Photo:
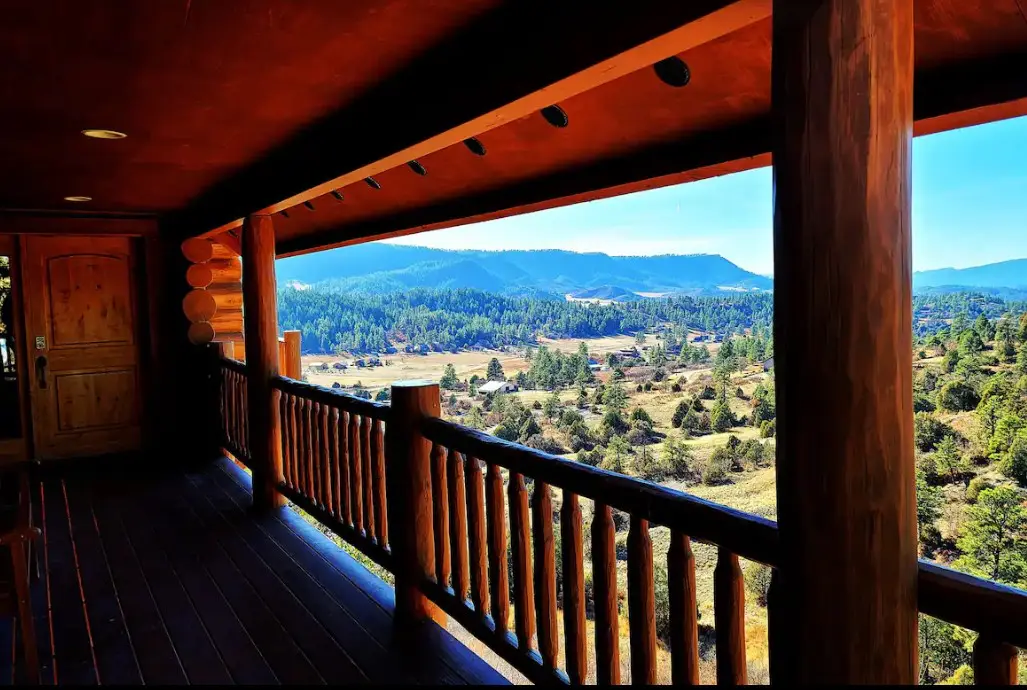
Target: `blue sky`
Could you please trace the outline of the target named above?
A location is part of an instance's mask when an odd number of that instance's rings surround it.
[[[769,167],[713,179],[387,241],[452,249],[529,249],[552,248],[620,254],[717,253],[747,269],[768,275],[773,272],[771,178]],[[960,268],[1027,256],[1027,117],[914,139],[913,188],[914,269]]]

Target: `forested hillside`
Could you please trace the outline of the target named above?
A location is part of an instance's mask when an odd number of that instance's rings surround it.
[[[283,288],[279,290],[279,325],[286,330],[297,329],[303,332],[303,350],[307,352],[385,352],[408,345],[436,350],[451,350],[471,346],[494,347],[534,343],[538,337],[563,338],[590,338],[634,332],[670,322],[683,331],[688,327],[727,333],[757,325],[770,327],[773,296],[765,293],[746,293],[721,297],[682,297],[640,300],[636,302],[600,305],[567,301],[557,297],[513,297],[471,289],[416,289],[400,293],[356,294],[320,286],[307,289]]]
[[[369,292],[397,291],[415,288],[474,288],[491,291],[520,293],[525,290],[537,290],[562,294],[579,290],[613,285],[635,292],[691,293],[725,287],[736,289],[772,289],[772,280],[745,270],[718,255],[612,256],[600,253],[581,253],[557,250],[519,251],[454,251],[376,243],[369,243],[279,260],[276,271],[280,284],[298,281],[304,284],[332,281],[338,289]]]

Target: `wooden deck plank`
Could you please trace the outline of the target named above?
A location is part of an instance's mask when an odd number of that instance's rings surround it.
[[[39,569],[40,578],[32,583],[31,592],[32,605],[35,618],[35,626],[40,664],[40,680],[42,685],[54,685],[54,670],[49,607],[49,599],[46,574],[45,533],[45,523],[42,505],[42,486],[34,486],[32,498],[33,522],[43,533],[37,542]]]
[[[99,681],[103,684],[139,684],[144,677],[128,632],[120,601],[120,595],[115,586],[106,551],[97,531],[91,505],[81,495],[67,489],[66,484],[64,490],[66,507],[79,568],[83,593],[96,660]],[[159,668],[164,660],[161,655],[155,658],[147,655],[146,662],[155,661]],[[173,673],[163,676],[174,683],[180,677]],[[147,680],[161,676],[147,674]]]
[[[324,680],[330,684],[366,683],[368,679],[351,657],[362,649],[366,634],[354,625],[344,640],[349,649],[344,648],[322,623],[322,617],[331,620],[331,602],[326,596],[323,601],[315,599],[310,587],[304,588],[303,573],[285,558],[268,560],[265,553],[259,553],[243,538],[242,531],[253,523],[253,516],[242,515],[242,520],[223,513],[224,506],[212,503],[207,494],[216,488],[184,479],[183,494],[197,516],[218,540],[227,554],[261,597],[272,613],[294,636],[295,641]],[[401,677],[394,673],[392,677],[399,681]],[[311,609],[319,610],[316,616]]]
[[[182,543],[193,542],[205,568],[216,583],[255,644],[281,682],[292,684],[320,684],[324,681],[294,639],[268,607],[263,599],[229,557],[217,540],[189,507],[186,500],[179,493],[183,487],[161,484],[155,498],[159,505],[176,518]]]
[[[97,679],[81,595],[70,533],[59,479],[50,478],[43,481],[43,509],[47,515],[46,559],[49,570],[49,590],[50,594],[55,678],[58,683],[84,685],[97,683]]]
[[[145,517],[139,513],[132,494],[122,488],[108,485],[100,500],[116,499],[119,509],[116,517],[131,543],[160,615],[189,682],[195,684],[229,684],[231,677],[206,628],[195,609],[167,556],[157,545],[152,533],[144,527]],[[92,503],[92,493],[84,487],[69,483],[69,496],[80,493]]]
[[[149,505],[147,511],[133,515],[136,523],[146,527],[165,553],[194,606],[234,682],[241,684],[278,684],[278,679],[215,581],[206,570],[193,545],[182,539],[176,517],[156,508],[153,494],[149,493],[145,498]]]
[[[288,554],[341,605],[349,610],[383,647],[391,649],[396,645],[393,632],[394,591],[390,585],[365,569],[292,510],[286,507],[255,522],[280,548]],[[402,659],[416,671],[419,681],[436,683],[507,684],[507,680],[483,660],[444,630],[433,624],[420,631],[423,639],[411,649],[402,650]],[[215,483],[242,509],[248,502],[248,475],[225,459],[201,474],[204,479]]]

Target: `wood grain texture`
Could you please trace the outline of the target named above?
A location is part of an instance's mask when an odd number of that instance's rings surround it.
[[[350,470],[351,458],[349,424],[350,413],[340,409],[338,430],[339,438],[339,457],[340,501],[341,513],[340,520],[348,525],[353,525],[351,486],[351,474]]]
[[[373,480],[374,500],[376,519],[376,538],[377,544],[383,547],[389,545],[389,535],[386,486],[385,477],[385,455],[383,422],[378,419],[373,419],[372,450],[374,458],[373,467]]]
[[[375,531],[375,523],[372,478],[372,467],[373,463],[371,439],[373,420],[364,416],[361,426],[362,496],[362,501],[364,513],[364,526],[365,534],[370,538]]]
[[[744,578],[736,555],[721,547],[718,551],[718,558],[714,573],[714,607],[715,611],[717,682],[722,685],[747,685],[747,674],[745,640],[745,599]]]
[[[361,425],[363,421],[361,415],[350,413],[349,418],[349,446],[350,456],[349,460],[350,478],[351,508],[354,528],[361,533],[364,527],[363,494],[363,467],[361,435]],[[430,483],[430,466],[428,478]]]
[[[271,387],[271,379],[279,374],[277,322],[277,294],[275,272],[275,244],[274,227],[270,216],[249,216],[243,227],[243,258],[246,268],[243,287],[246,305],[246,353],[248,385],[249,448],[254,476],[254,506],[264,510],[284,505],[285,499],[276,491],[282,475],[280,433]]]
[[[285,358],[282,364],[282,372],[284,376],[297,380],[302,379],[301,362],[301,331],[295,330],[284,331],[283,335],[285,342]]]
[[[534,587],[532,576],[531,545],[528,499],[523,476],[511,471],[508,480],[508,491],[510,518],[511,550],[511,558],[513,569],[514,610],[516,634],[519,651],[525,653],[531,650],[531,641],[535,633]]]
[[[698,614],[696,596],[695,560],[692,552],[689,537],[673,531],[668,554],[668,592],[672,680],[675,685],[699,685]]]
[[[592,526],[592,552],[595,607],[595,636],[596,676],[598,685],[620,685],[620,672],[617,591],[617,578],[615,532],[611,507],[596,502]]]
[[[388,454],[387,468],[389,524],[395,562],[396,619],[400,635],[418,621],[430,619],[445,627],[447,617],[422,594],[420,583],[433,580],[436,571],[433,533],[434,515],[432,493],[431,458],[432,443],[421,434],[423,418],[439,416],[441,410],[438,384],[413,381],[394,383],[391,388],[392,415],[386,429],[385,449]],[[351,445],[359,444],[359,435],[351,434]],[[353,495],[360,496],[359,481],[354,481],[358,485]],[[355,505],[354,514],[359,516],[360,510]]]
[[[652,544],[649,532],[649,523],[645,520],[632,517],[628,538],[628,600],[631,656],[631,677],[633,685],[653,685],[657,682],[655,601]]]
[[[432,493],[434,501],[434,538],[436,571],[435,578],[439,585],[445,587],[450,585],[452,560],[450,550],[448,484],[446,474],[446,466],[448,454],[447,449],[440,445],[433,443],[432,454]]]
[[[582,515],[578,496],[568,491],[564,491],[560,522],[563,577],[563,607],[567,673],[572,684],[584,684],[588,671],[588,647],[586,623],[586,597],[584,581],[584,564],[585,558],[582,531]]]
[[[449,488],[449,505],[451,506],[450,539],[453,564],[451,572],[453,589],[458,600],[464,602],[468,597],[470,586],[468,544],[467,507],[465,475],[465,463],[463,455],[449,448],[448,455],[448,469],[447,476]]]
[[[973,644],[973,654],[974,684],[986,686],[1013,685],[1018,685],[1018,650],[1011,645],[1006,644],[986,633],[982,633]]]
[[[773,24],[775,315],[774,332],[787,334],[776,351],[779,455],[777,482],[782,565],[792,647],[802,652],[797,683],[915,683],[917,676],[917,536],[914,466],[911,352],[911,138],[913,130],[913,0],[805,0],[776,3]]]
[[[553,523],[552,493],[550,487],[543,482],[536,481],[533,486],[532,501],[534,541],[534,552],[535,599],[538,627],[538,647],[545,667],[551,669],[556,667],[559,650],[557,602],[556,589],[556,568]]]
[[[486,476],[486,494],[487,500],[490,586],[492,614],[497,632],[504,633],[509,629],[509,578],[507,554],[507,527],[503,478],[499,467],[494,464],[488,464]]]
[[[467,458],[465,470],[467,505],[467,520],[469,547],[470,599],[478,616],[484,618],[489,612],[487,557],[487,532],[482,471],[483,467],[481,461],[472,456]]]

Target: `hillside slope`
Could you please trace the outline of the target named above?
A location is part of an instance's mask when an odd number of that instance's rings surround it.
[[[277,263],[279,282],[299,281],[306,284],[331,280],[338,287],[353,290],[397,290],[418,287],[467,287],[500,292],[537,290],[562,294],[611,286],[634,292],[685,292],[723,288],[772,290],[773,280],[745,270],[718,255],[670,255],[635,257],[553,250],[525,251],[452,251],[418,247],[371,243],[284,259]]]

